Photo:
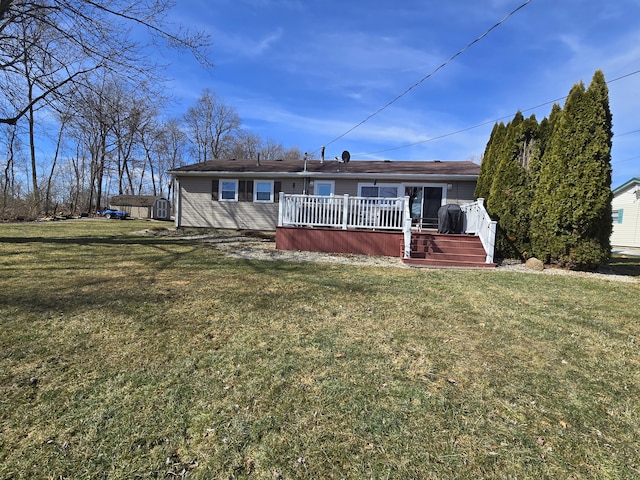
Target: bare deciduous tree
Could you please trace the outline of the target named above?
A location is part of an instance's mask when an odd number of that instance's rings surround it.
[[[158,40],[170,47],[188,50],[204,64],[208,65],[207,52],[209,40],[206,35],[180,30],[171,33],[166,14],[174,5],[173,0],[64,0],[0,0],[0,73],[0,89],[3,93],[1,101],[14,107],[0,118],[0,123],[14,124],[35,106],[66,85],[85,82],[87,73],[102,69],[114,72],[121,72],[124,77],[137,81],[157,74],[157,69],[147,61],[143,51],[144,46],[133,34],[141,28],[146,29],[150,43]],[[45,57],[50,60],[32,85],[32,96],[27,96],[24,91],[17,93],[13,87],[14,77],[22,75],[20,64],[26,56],[37,59]],[[47,31],[52,41],[43,41],[36,37],[24,43],[24,30]]]
[[[185,117],[193,146],[194,156],[201,162],[219,158],[230,153],[233,148],[234,141],[233,136],[240,130],[241,120],[235,108],[227,105],[214,93],[207,88],[194,106],[190,107]]]
[[[243,130],[238,133],[234,139],[234,143],[229,155],[231,158],[252,159],[258,160],[263,158],[261,155],[262,141],[260,137],[253,133]]]
[[[283,159],[286,160],[302,160],[303,158],[303,154],[301,150],[297,147],[292,147],[285,150],[283,155]]]
[[[253,133],[241,130],[235,138],[234,146],[231,152],[231,158],[253,159],[263,161],[272,161],[281,159],[294,160],[302,160],[302,154],[298,148],[287,149],[272,139],[263,140],[257,135]]]
[[[187,138],[177,119],[172,119],[166,122],[158,124],[154,123],[141,132],[141,140],[147,162],[151,175],[153,195],[159,195],[169,199],[171,195],[171,181],[167,172],[182,165],[186,148]]]

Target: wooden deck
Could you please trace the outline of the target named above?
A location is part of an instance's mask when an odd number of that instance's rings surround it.
[[[276,231],[276,249],[309,251],[325,253],[341,253],[404,257],[404,237],[402,232],[363,230],[345,230],[332,228],[278,227]],[[409,265],[418,267],[467,268],[487,268],[496,267],[495,263],[486,263],[486,253],[479,238],[473,235],[459,234],[439,234],[434,231],[413,232],[411,238],[410,258],[403,258],[403,262]]]
[[[410,200],[409,196],[394,198],[351,197],[347,195],[326,197],[309,195],[280,194],[278,224],[276,231],[276,248],[283,250],[296,250],[329,253],[344,253],[385,256],[400,256],[406,264],[417,266],[483,268],[495,266],[492,262],[495,240],[496,222],[491,220],[484,206],[484,199],[480,198],[472,203],[463,205],[458,209],[463,215],[463,225],[455,229],[464,233],[453,235],[438,234],[435,230],[422,230],[416,227],[410,211]]]
[[[276,249],[309,251],[325,253],[342,253],[387,256],[402,256],[403,233],[396,231],[346,230],[330,228],[295,227],[277,227],[276,232]]]

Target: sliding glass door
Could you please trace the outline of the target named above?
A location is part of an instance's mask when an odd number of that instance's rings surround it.
[[[443,188],[439,186],[411,186],[405,188],[405,195],[410,196],[410,203],[412,223],[423,228],[430,228],[437,229],[438,225],[438,210],[442,204],[443,192]]]

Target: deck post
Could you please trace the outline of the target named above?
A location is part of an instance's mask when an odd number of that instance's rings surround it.
[[[403,211],[404,223],[403,227],[404,239],[404,249],[403,253],[404,259],[409,259],[411,256],[411,222],[412,224],[411,213],[409,207],[410,201],[409,196],[404,196],[404,207]]]
[[[487,253],[486,258],[486,263],[493,263],[494,259],[495,247],[495,242],[497,227],[497,221],[490,221],[487,226],[488,230],[488,237],[489,241],[486,250]]]
[[[283,225],[283,211],[285,203],[284,200],[284,192],[280,191],[282,192],[279,192],[279,199],[278,220],[278,227],[282,227]]]
[[[349,196],[348,194],[344,194],[343,214],[342,217],[342,230],[347,230],[348,221],[349,217],[348,213],[349,211]]]

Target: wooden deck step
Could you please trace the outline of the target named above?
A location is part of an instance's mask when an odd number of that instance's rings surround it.
[[[443,260],[430,258],[428,259],[408,258],[410,259],[403,259],[403,263],[414,267],[437,268],[490,268],[496,268],[496,263],[476,262],[467,262],[455,260]]]
[[[486,254],[479,238],[475,236],[448,234],[428,233],[420,232],[412,235],[409,259],[403,259],[404,263],[414,266],[449,268],[493,268],[497,265],[493,263],[486,263]]]

